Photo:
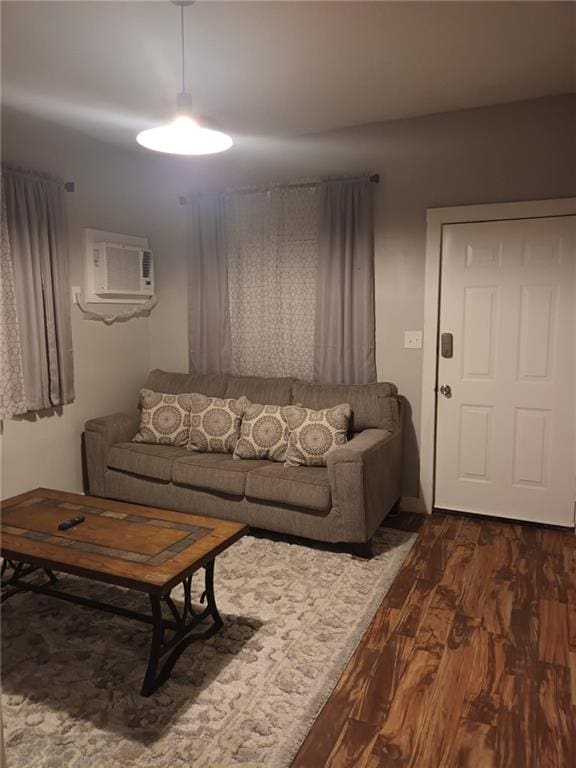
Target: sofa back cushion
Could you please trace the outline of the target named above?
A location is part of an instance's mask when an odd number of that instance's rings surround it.
[[[387,382],[363,385],[313,384],[296,379],[292,388],[292,403],[298,403],[306,408],[317,410],[333,407],[341,403],[346,403],[350,404],[352,411],[350,426],[350,432],[357,432],[370,428],[376,428],[394,431],[399,423],[397,389],[395,385]]]
[[[156,369],[149,373],[146,383],[146,388],[159,392],[173,394],[199,393],[211,397],[223,398],[225,396],[228,376],[217,374],[200,374],[168,372]]]
[[[226,376],[227,384],[225,396],[229,398],[238,398],[244,395],[253,403],[260,403],[268,405],[278,405],[282,406],[291,404],[291,393],[294,379],[288,377],[284,378],[270,378],[246,376]]]

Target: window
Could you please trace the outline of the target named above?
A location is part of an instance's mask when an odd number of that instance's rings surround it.
[[[220,195],[199,195],[191,200],[189,239],[188,302],[190,369],[195,372],[294,377],[334,383],[369,383],[375,381],[374,252],[372,193],[369,177],[253,190],[242,190]]]
[[[227,262],[233,373],[245,375],[290,376],[311,379],[313,374],[320,198],[320,186],[280,188],[255,192],[239,192],[229,198],[227,206]]]

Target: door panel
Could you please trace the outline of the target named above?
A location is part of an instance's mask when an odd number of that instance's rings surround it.
[[[460,416],[459,474],[460,479],[472,480],[484,482],[491,482],[489,467],[490,449],[492,426],[492,407],[462,405]]]
[[[496,316],[498,300],[498,288],[494,286],[473,286],[464,288],[463,350],[462,359],[463,360],[462,375],[463,379],[494,379],[494,371]]]
[[[514,485],[526,485],[532,487],[547,488],[549,450],[548,443],[548,436],[550,429],[550,410],[521,408],[515,408],[515,436],[513,462],[514,468],[513,479]]]
[[[438,385],[450,385],[451,396],[438,395],[437,409],[435,505],[439,507],[569,526],[574,524],[575,475],[576,319],[576,216],[449,225],[443,227],[440,333],[453,333],[453,358],[438,357]]]
[[[520,315],[519,326],[520,340],[518,354],[518,379],[549,379],[551,374],[551,357],[555,346],[554,339],[554,329],[556,317],[557,288],[553,286],[523,286],[520,305]]]

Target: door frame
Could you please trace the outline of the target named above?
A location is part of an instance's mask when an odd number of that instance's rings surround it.
[[[519,219],[547,218],[551,217],[576,215],[576,197],[555,199],[437,208],[428,208],[426,216],[425,294],[424,304],[422,388],[420,434],[420,464],[421,508],[428,513],[432,513],[434,506],[435,480],[436,412],[436,397],[438,362],[438,340],[440,305],[442,229],[444,225],[461,223],[484,222]]]

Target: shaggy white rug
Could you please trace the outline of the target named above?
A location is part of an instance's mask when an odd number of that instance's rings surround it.
[[[375,557],[368,562],[343,553],[247,536],[216,559],[216,597],[225,625],[213,638],[194,644],[183,653],[166,685],[148,699],[139,695],[150,639],[150,628],[140,623],[33,594],[14,595],[2,608],[3,712],[8,768],[235,768],[286,768],[291,762],[412,545],[416,535],[382,528],[375,539]],[[147,597],[101,584],[61,575],[61,587],[139,610],[148,610]]]

